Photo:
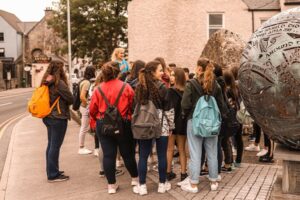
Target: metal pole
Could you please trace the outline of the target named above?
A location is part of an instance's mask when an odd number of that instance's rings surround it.
[[[67,19],[68,35],[68,59],[69,71],[69,75],[70,89],[72,92],[72,59],[71,42],[71,31],[70,14],[70,0],[67,0]]]

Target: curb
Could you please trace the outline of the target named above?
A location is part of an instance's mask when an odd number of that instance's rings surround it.
[[[0,200],[5,200],[5,197],[8,180],[9,177],[10,167],[12,159],[13,149],[15,137],[16,132],[15,130],[17,125],[28,116],[25,116],[25,117],[18,121],[14,126],[12,130],[11,138],[10,141],[8,149],[6,158],[5,163],[2,174],[0,182]]]

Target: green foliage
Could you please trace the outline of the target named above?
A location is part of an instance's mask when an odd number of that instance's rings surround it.
[[[72,56],[82,58],[86,55],[93,58],[93,62],[101,62],[109,60],[113,49],[121,45],[127,45],[127,7],[129,0],[70,0],[71,26],[72,48]],[[48,21],[48,23],[58,34],[62,38],[67,42],[67,0],[60,0],[60,2],[52,20]],[[61,50],[66,52],[67,48]]]

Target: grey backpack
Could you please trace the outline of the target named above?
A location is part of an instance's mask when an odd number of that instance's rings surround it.
[[[158,138],[161,136],[162,128],[162,124],[159,118],[158,110],[154,104],[151,100],[150,101],[149,99],[148,104],[144,105],[137,104],[133,113],[132,118],[131,124],[133,136],[135,139],[139,139],[141,140]]]

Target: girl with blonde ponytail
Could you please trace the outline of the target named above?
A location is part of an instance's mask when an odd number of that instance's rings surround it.
[[[199,177],[201,166],[202,146],[204,146],[207,156],[208,165],[209,173],[209,179],[211,183],[211,190],[217,190],[218,186],[218,181],[222,180],[218,173],[218,164],[217,153],[218,149],[217,145],[218,141],[218,136],[208,137],[195,136],[192,129],[192,116],[197,102],[201,96],[205,95],[209,95],[213,96],[216,100],[220,111],[223,118],[227,118],[226,117],[228,110],[224,101],[222,91],[215,79],[214,71],[214,66],[208,59],[204,58],[200,58],[197,63],[196,73],[198,77],[187,82],[185,90],[183,95],[181,104],[183,113],[188,119],[187,131],[188,143],[190,155],[189,176],[183,181],[178,183],[181,187],[181,189],[188,192],[197,193],[198,191],[197,186],[199,182]],[[199,89],[202,93],[198,92]]]

